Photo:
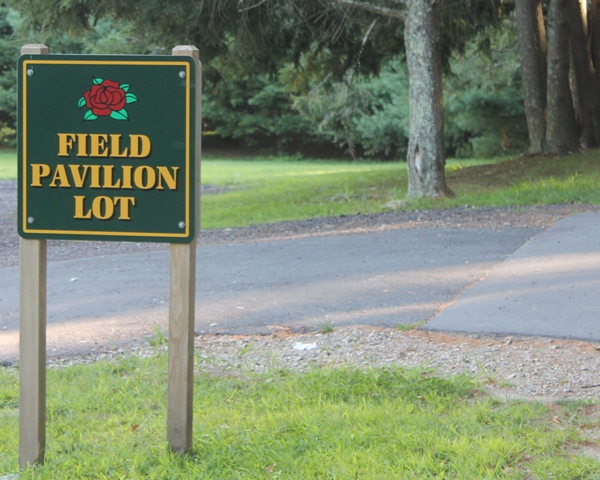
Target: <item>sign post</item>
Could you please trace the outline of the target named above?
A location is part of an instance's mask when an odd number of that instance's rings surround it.
[[[170,292],[169,315],[169,342],[167,422],[167,434],[169,445],[173,451],[184,453],[190,451],[192,444],[193,402],[194,333],[195,304],[196,245],[192,244],[170,244]],[[190,46],[178,46],[173,49],[173,56],[190,56],[196,60],[197,71],[195,77],[199,83],[201,76],[198,48]],[[194,185],[196,198],[200,198],[199,154],[196,159],[197,165]],[[201,125],[201,95],[197,94],[195,110],[197,116],[195,120],[196,125]],[[196,135],[195,151],[200,152],[200,135]]]
[[[38,463],[43,463],[45,451],[46,397],[46,250],[46,239],[28,239],[22,238],[20,242],[20,355],[19,370],[20,374],[19,421],[20,434],[19,445],[19,460],[21,468]],[[21,50],[22,55],[40,55],[49,53],[46,45],[24,45]]]
[[[49,55],[45,45],[24,45],[18,67],[19,127],[19,195],[18,228],[21,238],[20,467],[44,462],[45,445],[46,239],[142,241],[171,243],[169,330],[169,364],[167,434],[169,445],[174,452],[188,452],[192,442],[193,350],[195,306],[196,239],[199,228],[200,172],[201,72],[198,50],[192,46],[177,46],[170,56],[129,56]]]

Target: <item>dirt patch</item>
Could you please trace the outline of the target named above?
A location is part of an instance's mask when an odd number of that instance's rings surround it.
[[[550,177],[562,178],[580,174],[588,174],[594,171],[600,173],[600,163],[595,159],[580,155],[572,157],[562,157],[539,155],[535,156],[524,156],[492,164],[478,166],[452,171],[445,173],[450,184],[460,184],[477,185],[483,187],[506,187],[527,180],[532,181]]]

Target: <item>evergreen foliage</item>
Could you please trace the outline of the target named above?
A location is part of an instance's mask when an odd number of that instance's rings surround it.
[[[172,44],[193,43],[200,46],[204,67],[203,131],[224,139],[235,139],[245,145],[272,146],[280,153],[296,143],[335,143],[348,152],[386,158],[405,158],[409,131],[408,76],[404,60],[403,24],[397,19],[368,14],[354,7],[341,8],[325,0],[316,2],[270,1],[246,10],[243,2],[199,2],[151,0],[140,3],[129,0],[76,1],[52,0],[16,0],[11,3],[20,15],[4,7],[0,12],[0,51],[7,54],[0,82],[0,129],[8,128],[9,134],[0,139],[5,146],[14,141],[15,65],[19,44],[45,42],[53,53],[124,53],[169,54]],[[445,153],[454,156],[487,156],[523,148],[524,117],[513,21],[499,23],[506,11],[496,0],[465,0],[445,3],[442,14],[443,54],[445,69]],[[477,33],[484,25],[499,26],[490,33]]]
[[[467,45],[463,54],[451,61],[451,73],[445,83],[446,142],[447,154],[456,157],[486,157],[518,153],[526,149],[528,141],[527,128],[524,110],[517,37],[514,19],[512,15],[502,23],[501,27],[477,36],[474,41]]]
[[[317,141],[322,137],[317,132],[309,118],[300,115],[293,110],[290,94],[278,80],[265,74],[255,74],[245,69],[236,68],[235,63],[216,60],[211,63],[212,73],[206,83],[205,90],[211,93],[204,95],[203,104],[204,132],[228,139],[235,139],[246,145],[258,145],[276,148],[281,153],[289,144],[305,141]]]
[[[399,57],[387,63],[379,74],[358,78],[353,82],[329,82],[323,86],[315,85],[308,93],[296,95],[295,106],[302,115],[313,120],[318,126],[319,131],[353,154],[357,146],[361,147],[365,154],[390,158],[405,156],[409,130],[408,77],[405,64]]]
[[[19,50],[13,39],[14,30],[10,17],[11,11],[4,6],[0,6],[0,146],[12,147],[15,145],[16,125],[16,71],[15,67],[19,54]]]

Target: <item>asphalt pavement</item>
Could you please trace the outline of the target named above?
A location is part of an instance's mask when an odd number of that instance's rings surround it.
[[[535,236],[504,261],[495,266],[486,277],[458,296],[455,301],[428,322],[426,328],[432,330],[458,332],[474,332],[506,335],[545,336],[595,341],[600,341],[600,214],[580,214],[563,219],[549,229]]]
[[[196,332],[205,333],[267,334],[281,328],[316,330],[326,325],[364,324],[388,326],[425,322],[421,328],[444,331],[516,335],[552,336],[600,341],[600,324],[597,320],[600,303],[600,213],[569,216],[545,231],[535,228],[469,229],[412,228],[360,234],[199,247],[197,259]],[[47,337],[49,355],[79,353],[143,339],[167,328],[169,251],[160,251],[53,262],[48,264]],[[18,267],[0,269],[0,361],[13,361],[18,355]]]

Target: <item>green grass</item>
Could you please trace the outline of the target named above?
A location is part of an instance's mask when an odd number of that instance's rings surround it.
[[[320,217],[382,212],[389,201],[405,199],[407,184],[407,171],[405,162],[365,162],[301,160],[295,157],[255,157],[240,160],[205,158],[202,165],[202,183],[220,187],[223,193],[203,195],[201,224],[204,229],[227,228],[289,220],[299,220]],[[468,206],[520,206],[567,203],[600,203],[600,150],[595,150],[566,157],[525,157],[513,159],[473,160],[448,160],[446,170],[447,183],[457,196],[453,198],[421,199],[405,202],[402,210],[450,208]],[[16,178],[16,162],[14,153],[4,152],[0,154],[0,178]]]
[[[416,329],[420,327],[426,323],[425,321],[418,321],[420,322],[416,322],[407,324],[397,324],[396,327],[399,331],[411,331]]]
[[[208,160],[203,163],[203,182],[228,187],[232,190],[216,195],[203,196],[202,228],[221,228],[318,217],[383,212],[385,203],[406,198],[407,172],[405,163],[299,161],[255,159],[251,160]],[[402,210],[450,208],[468,206],[523,206],[568,203],[600,203],[600,151],[596,150],[567,157],[529,157],[483,161],[471,160],[448,160],[446,169],[447,183],[457,196],[453,198],[421,199],[406,202]]]
[[[317,369],[299,375],[282,370],[259,376],[238,371],[235,377],[195,376],[194,453],[181,457],[169,453],[165,440],[166,354],[147,359],[129,357],[117,363],[104,362],[49,370],[46,465],[23,471],[21,479],[247,479],[351,479],[426,479],[430,478],[491,479],[551,478],[572,479],[600,478],[600,462],[574,454],[582,441],[580,430],[598,426],[591,419],[598,410],[589,404],[571,402],[552,406],[528,402],[500,402],[482,395],[477,385],[463,375],[443,380],[423,371],[390,368],[361,371],[353,368]],[[0,368],[0,475],[17,472],[18,424],[17,371]]]
[[[325,322],[321,327],[321,333],[326,334],[333,333],[334,329],[334,327],[333,323],[329,322]]]
[[[521,157],[487,165],[448,171],[447,176],[448,183],[458,196],[454,199],[432,200],[419,200],[412,203],[412,208],[443,208],[461,206],[521,206],[555,204],[578,203],[600,204],[600,149],[590,151],[565,157],[551,156]]]
[[[6,150],[0,150],[0,179],[10,179],[12,180],[17,179],[17,164],[16,155],[14,151]]]
[[[298,220],[318,217],[380,212],[385,203],[405,196],[407,183],[406,164],[399,162],[346,162],[256,158],[245,160],[204,160],[202,167],[202,184],[218,185],[231,189],[224,193],[202,196],[202,228],[223,228],[289,220]],[[453,168],[462,168],[466,166],[479,165],[486,162],[473,160],[448,161]]]
[[[202,173],[203,183],[226,186],[234,190],[225,193],[203,196],[202,201],[202,227],[207,228],[220,228],[278,221],[303,219],[324,216],[332,216],[370,210],[380,188],[394,188],[406,175],[405,168],[394,165],[344,162],[306,161],[288,161],[259,159],[251,161],[227,160],[208,160],[203,162]]]

